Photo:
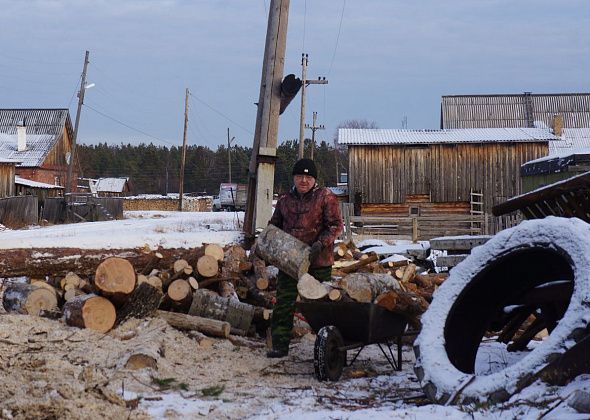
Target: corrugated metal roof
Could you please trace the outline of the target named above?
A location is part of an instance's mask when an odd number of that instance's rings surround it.
[[[51,189],[63,189],[64,187],[57,185],[50,184],[31,180],[17,176],[15,176],[15,183],[17,184],[26,186],[34,188]]]
[[[99,178],[97,182],[95,187],[97,192],[123,192],[125,185],[129,178],[125,177],[121,178]]]
[[[65,127],[71,140],[73,136],[73,129],[68,109],[0,109],[0,157],[17,160],[21,162],[19,166],[40,166],[53,146],[61,139]],[[18,153],[16,143],[17,125],[23,123],[27,128],[27,150]]]
[[[520,142],[534,142],[554,140],[560,140],[547,129],[537,128],[494,128],[435,130],[414,130],[392,129],[355,129],[341,128],[338,132],[338,143],[345,145],[379,145],[402,144],[440,144],[473,143]]]
[[[51,134],[39,135],[31,135],[27,134],[26,141],[26,150],[19,152],[17,149],[17,139],[16,135],[6,134],[0,133],[0,154],[3,158],[15,160],[21,162],[16,166],[32,167],[41,166],[47,155],[55,143],[57,137]]]
[[[560,142],[549,142],[549,156],[559,156],[566,155],[569,153],[578,153],[579,150],[583,150],[587,151],[590,147],[590,128],[564,128],[563,131]]]
[[[532,127],[535,121],[542,121],[550,127],[554,114],[563,115],[564,127],[575,128],[590,127],[590,93],[543,94],[524,93],[519,94],[473,95],[461,95],[443,96],[441,103],[441,128],[447,129],[464,128],[519,127]]]

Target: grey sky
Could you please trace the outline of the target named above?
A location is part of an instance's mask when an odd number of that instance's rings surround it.
[[[152,142],[159,145],[181,145],[185,87],[191,90],[188,143],[213,147],[225,142],[227,126],[239,145],[248,146],[252,143],[261,72],[269,0],[38,0],[0,0],[3,19],[0,29],[0,107],[70,107],[73,120],[76,108],[75,92],[78,87],[85,49],[91,51],[88,81],[97,85],[87,91],[78,140],[82,142]],[[387,0],[291,0],[285,73],[300,74],[301,52],[309,53],[308,77],[327,76],[328,86],[312,85],[307,92],[307,122],[311,123],[312,111],[318,111],[318,122],[327,128],[317,133],[319,139],[332,139],[337,124],[348,119],[365,119],[376,122],[380,128],[400,128],[402,119],[407,116],[408,128],[438,128],[441,94],[589,92],[590,56],[590,2],[583,0],[446,0],[401,1]],[[279,141],[298,138],[299,96],[281,117]]]

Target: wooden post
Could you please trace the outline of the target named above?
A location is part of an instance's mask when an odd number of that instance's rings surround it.
[[[417,217],[413,217],[412,220],[412,240],[413,242],[417,242],[418,238],[418,221]]]
[[[183,144],[181,164],[180,172],[179,193],[179,199],[178,210],[182,212],[182,205],[184,185],[184,180],[185,164],[186,156],[187,136],[188,114],[188,105],[189,89],[186,87],[185,100],[184,128],[183,140]]]
[[[248,235],[253,235],[256,228],[265,226],[271,217],[274,175],[274,163],[276,159],[276,152],[280,103],[280,90],[283,74],[288,18],[288,12],[290,0],[271,0],[268,22],[260,92],[253,149],[249,169],[248,199],[244,223],[244,232]]]

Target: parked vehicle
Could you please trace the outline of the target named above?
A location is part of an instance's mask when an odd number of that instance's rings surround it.
[[[224,211],[242,211],[246,209],[247,191],[247,184],[225,183],[220,184],[219,199],[219,210]]]

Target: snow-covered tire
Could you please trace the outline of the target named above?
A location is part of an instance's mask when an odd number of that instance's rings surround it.
[[[590,322],[590,225],[578,219],[549,217],[545,219],[526,221],[516,227],[502,231],[485,244],[472,250],[472,254],[450,272],[450,276],[436,292],[432,303],[422,318],[423,327],[414,345],[416,357],[415,371],[427,396],[434,402],[447,403],[482,401],[501,402],[534,381],[543,367],[571,347],[582,338]],[[475,356],[483,335],[495,313],[502,309],[502,301],[516,289],[522,291],[556,280],[573,280],[573,290],[568,306],[555,328],[545,340],[517,362],[499,371],[486,375],[474,374]]]
[[[346,351],[338,349],[343,346],[344,342],[341,334],[337,327],[333,326],[325,326],[319,330],[315,341],[314,350],[314,369],[316,378],[320,381],[337,381],[341,375],[346,362]]]

